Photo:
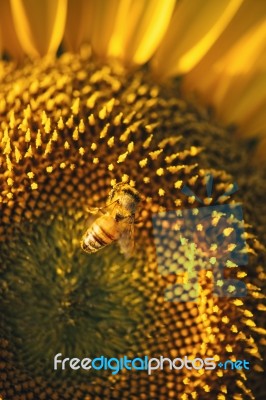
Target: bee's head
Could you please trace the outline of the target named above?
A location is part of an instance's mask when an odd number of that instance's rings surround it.
[[[116,184],[110,192],[109,197],[109,202],[115,199],[124,195],[131,196],[137,204],[138,203],[139,203],[141,199],[141,197],[138,191],[134,188],[128,184],[121,182],[117,184]]]
[[[116,184],[110,193],[109,198],[109,202],[115,201],[117,199],[121,205],[125,209],[131,214],[135,213],[137,205],[141,201],[141,197],[137,190],[128,184],[122,182],[117,184]]]
[[[125,185],[125,187],[121,190],[125,196],[126,195],[132,197],[135,203],[138,204],[141,200],[140,194],[139,194],[137,190],[129,185]]]
[[[122,194],[120,198],[120,204],[131,214],[135,214],[137,206],[141,199],[140,195],[139,195],[138,191],[129,185],[127,185],[121,190]]]

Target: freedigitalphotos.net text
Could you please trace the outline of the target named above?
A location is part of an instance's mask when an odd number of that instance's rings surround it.
[[[68,369],[77,370],[81,369],[86,370],[111,370],[113,375],[117,374],[123,369],[130,370],[146,370],[149,375],[156,370],[162,370],[166,368],[177,370],[181,370],[182,368],[199,370],[199,369],[212,370],[218,367],[225,369],[244,369],[249,370],[249,362],[245,360],[235,360],[237,361],[227,360],[223,363],[216,364],[213,358],[199,358],[190,359],[186,356],[179,358],[172,359],[161,356],[158,358],[150,358],[147,356],[141,358],[137,357],[131,359],[126,356],[119,358],[109,358],[102,356],[91,359],[87,358],[80,359],[78,358],[62,358],[62,353],[57,353],[54,358],[54,370],[63,370]]]

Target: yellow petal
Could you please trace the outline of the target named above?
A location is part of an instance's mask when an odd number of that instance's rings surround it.
[[[223,84],[225,81],[219,74],[221,70],[222,60],[225,67],[228,63],[228,59],[225,63],[226,58],[230,51],[233,56],[236,44],[240,42],[243,37],[246,36],[255,29],[260,24],[264,22],[266,13],[266,2],[262,1],[252,2],[244,1],[236,14],[222,34],[216,41],[200,62],[189,72],[185,78],[185,87],[190,90],[192,89],[196,89],[204,93],[206,98],[212,98],[212,96],[216,94],[215,88],[217,83]],[[244,43],[243,50],[243,54],[246,51]],[[216,66],[220,64],[220,69]],[[238,54],[236,58],[237,61]]]
[[[110,39],[113,33],[117,14],[120,6],[123,1],[117,0],[96,0],[88,0],[91,4],[91,10],[92,20],[90,19],[91,26],[88,33],[93,49],[98,55],[102,56],[106,56],[108,52],[108,48],[110,41]]]
[[[248,116],[245,118],[240,120],[239,127],[239,136],[260,136],[266,138],[266,115],[265,111],[266,107],[266,99],[264,96],[264,100],[261,102],[260,106],[254,107],[252,107],[249,111]],[[264,82],[264,87],[265,87],[265,83]],[[265,152],[265,156],[266,158],[266,154]],[[265,82],[266,78],[264,81]]]
[[[226,122],[236,122],[247,127],[248,122],[250,125],[251,120],[256,119],[256,113],[262,105],[266,105],[266,73],[256,74],[247,83],[241,75],[231,83],[224,101],[220,104],[219,113]],[[253,131],[254,132],[247,132],[247,134],[257,133]],[[253,124],[258,125],[254,120]]]
[[[82,43],[86,42],[90,38],[91,34],[93,19],[94,18],[93,11],[93,5],[91,1],[87,0],[68,0],[67,15],[66,25],[65,30],[64,41],[68,50],[74,51],[78,51]]]
[[[218,0],[214,1],[210,0],[194,0],[192,4],[190,0],[185,0],[177,5],[175,12],[165,36],[159,49],[154,58],[153,64],[154,68],[165,75],[181,73],[186,73],[198,63],[221,34],[225,28],[229,23],[239,8],[243,0]]]
[[[236,106],[247,99],[242,97],[246,90],[256,90],[256,85],[254,82],[250,83],[258,68],[263,68],[263,57],[260,61],[261,54],[265,54],[266,44],[266,21],[264,21],[238,41],[228,52],[225,56],[214,65],[215,72],[212,76],[216,78],[215,85],[215,91],[213,86],[212,89],[212,100],[219,108],[221,114],[226,114],[228,120],[232,119],[231,116],[233,111],[232,106]],[[252,100],[256,101],[256,92]],[[258,91],[262,88],[257,87]],[[238,104],[235,103],[238,98]]]
[[[11,0],[11,7],[15,25],[16,32],[22,47],[27,54],[31,56],[38,56],[56,52],[62,39],[65,25],[67,4],[66,0]]]
[[[236,76],[237,74],[246,73],[250,71],[253,67],[258,68],[257,61],[264,52],[266,47],[266,17],[265,20],[241,38],[230,50],[223,59],[216,63],[216,67],[217,71],[221,71],[227,75]]]
[[[116,13],[114,28],[110,40],[108,47],[108,55],[115,57],[123,58],[125,45],[126,37],[126,33],[129,32],[131,26],[133,21],[137,18],[139,13],[136,14],[138,1],[136,1],[134,9],[133,8],[133,0],[124,0],[119,3]]]
[[[236,42],[222,58],[215,63],[211,72],[208,77],[209,81],[205,83],[205,93],[212,104],[216,106],[217,114],[222,120],[228,123],[235,123],[245,128],[245,135],[257,135],[263,126],[257,116],[257,111],[262,105],[266,103],[266,58],[265,54],[266,46],[266,21],[263,21],[244,35],[241,39]]]
[[[120,10],[116,23],[114,34],[113,34],[109,49],[109,54],[115,56],[122,56],[123,59],[129,62],[140,64],[145,63],[153,54],[165,33],[174,9],[175,1],[173,0],[147,0],[144,2],[140,0],[136,0],[131,2],[125,2]]]
[[[116,22],[121,14],[124,18],[124,13],[130,6],[132,0],[111,0],[68,0],[68,12],[64,39],[67,47],[72,50],[78,50],[81,44],[85,42],[90,42],[95,53],[103,57],[107,56],[111,38],[114,33]]]
[[[16,58],[21,58],[23,54],[23,51],[18,39],[14,26],[13,18],[12,16],[10,2],[6,0],[0,2],[0,26],[2,41],[2,48],[10,55]],[[0,48],[1,50],[1,45]]]

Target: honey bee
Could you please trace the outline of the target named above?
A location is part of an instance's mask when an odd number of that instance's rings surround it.
[[[92,208],[88,210],[92,214],[102,213],[89,227],[82,237],[81,244],[81,248],[88,253],[93,253],[98,251],[110,244],[117,241],[120,247],[120,252],[127,257],[132,255],[134,247],[134,234],[135,214],[141,197],[137,190],[132,187],[128,184],[122,182],[117,184],[116,184],[109,194],[105,207],[99,208]]]

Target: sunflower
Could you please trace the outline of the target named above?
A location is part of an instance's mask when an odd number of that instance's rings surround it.
[[[41,2],[26,0],[9,0],[1,3],[0,21],[3,59],[0,64],[0,170],[1,195],[0,258],[1,330],[0,395],[3,400],[42,399],[161,399],[265,399],[262,360],[265,341],[263,325],[264,297],[263,293],[265,253],[265,170],[263,166],[265,123],[265,26],[266,6],[264,2],[230,1],[146,1],[122,1],[48,0]],[[135,187],[143,198],[138,210],[139,223],[135,225],[135,251],[132,257],[124,257],[115,242],[93,254],[85,254],[80,247],[81,236],[92,221],[87,207],[104,207],[110,192],[119,181]],[[163,369],[149,375],[147,371],[93,372],[53,369],[53,359],[59,352],[65,357],[167,357],[212,358],[222,366],[225,361],[247,360],[251,369]],[[214,293],[214,269],[210,268],[221,253],[227,262],[216,282],[220,293]],[[184,276],[191,266],[197,274],[191,288],[184,284]],[[244,211],[244,222],[232,220],[233,210],[240,202]],[[241,253],[240,265],[229,260],[233,250]],[[241,282],[247,293],[238,292],[235,284],[225,285],[225,281]],[[184,236],[178,240],[175,228],[177,215]],[[198,218],[207,207],[214,209],[207,220]],[[230,211],[225,220],[217,211],[219,207]],[[233,195],[235,180],[241,189]]]

